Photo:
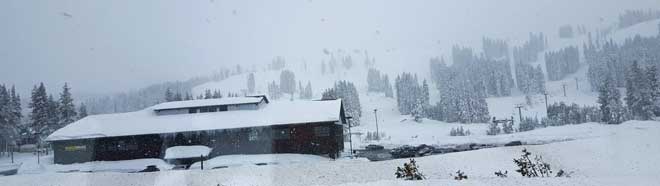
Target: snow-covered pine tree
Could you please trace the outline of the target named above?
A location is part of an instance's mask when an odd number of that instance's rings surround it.
[[[10,116],[9,117],[8,124],[13,128],[17,128],[21,123],[21,119],[23,118],[21,104],[21,100],[20,95],[16,92],[15,87],[16,86],[12,86],[10,92],[10,101],[8,107]]]
[[[426,108],[427,107],[430,105],[430,100],[429,87],[425,78],[422,83],[421,92],[421,101],[422,109]]]
[[[60,104],[52,95],[53,94],[49,94],[48,99],[47,110],[48,120],[47,129],[44,131],[42,131],[42,135],[46,136],[58,129],[62,127],[63,127],[60,123],[61,113],[59,112]]]
[[[425,109],[424,107],[423,100],[421,99],[417,99],[416,103],[411,111],[411,114],[415,122],[421,123],[422,122],[424,117],[425,117],[425,112],[424,114]]]
[[[625,110],[621,103],[620,98],[620,93],[618,89],[614,86],[613,80],[609,75],[600,87],[599,92],[598,102],[600,105],[600,109],[602,113],[602,117],[601,122],[609,124],[617,124],[621,123],[625,120],[624,116],[625,114]]]
[[[268,89],[268,93],[270,98],[274,100],[278,100],[282,95],[279,85],[274,81],[273,81],[269,84]]]
[[[172,90],[170,89],[172,88],[167,88],[165,94],[165,102],[169,102],[174,101],[174,94]]]
[[[183,100],[183,96],[182,95],[180,92],[176,92],[178,93],[175,93],[174,97],[174,101],[182,101]]]
[[[660,116],[660,81],[658,77],[657,66],[654,65],[652,66],[647,67],[646,74],[648,82],[649,91],[651,92],[650,95],[651,96],[650,101],[651,102],[653,107],[652,106],[653,114],[656,116]]]
[[[322,95],[322,99],[325,100],[338,99],[342,99],[343,104],[347,115],[353,117],[352,124],[354,126],[359,126],[360,122],[360,118],[362,113],[361,108],[359,97],[357,90],[354,85],[354,84],[348,81],[343,80],[335,83],[334,87],[326,90]]]
[[[4,130],[4,129],[8,128],[10,124],[9,123],[11,119],[11,114],[10,109],[11,111],[10,105],[11,101],[11,97],[5,86],[5,85],[0,84],[0,129]],[[1,132],[0,134],[0,138],[4,137]]]
[[[313,93],[311,83],[309,80],[304,90],[306,91],[304,91],[305,93],[305,99],[312,99],[313,97]]]
[[[77,114],[76,110],[70,90],[71,89],[68,85],[66,82],[61,92],[58,106],[59,117],[60,115],[59,122],[59,127],[63,127],[77,120]]]
[[[80,103],[78,111],[78,116],[77,118],[78,120],[88,116],[87,109],[86,105],[84,103]]]
[[[298,94],[299,98],[300,99],[306,99],[305,96],[305,90],[300,80],[298,83],[299,96]]]
[[[279,87],[281,92],[284,93],[290,94],[294,94],[294,93],[296,89],[295,79],[295,75],[292,71],[288,70],[283,70],[280,75],[280,87]]]
[[[194,98],[191,93],[186,92],[184,99],[184,100],[188,101],[186,100],[194,100]]]
[[[393,89],[388,76],[386,75],[384,75],[382,79],[384,87],[384,92],[386,97],[392,98],[394,97],[393,93]]]
[[[255,80],[254,73],[250,73],[248,76],[247,83],[247,87],[249,95],[250,94],[254,94],[255,92]]]
[[[211,99],[213,98],[213,94],[211,90],[210,89],[206,89],[203,96],[203,99]]]
[[[39,132],[47,127],[49,122],[49,114],[48,105],[49,107],[48,96],[45,87],[42,82],[38,86],[34,86],[31,96],[31,101],[28,108],[32,109],[30,115],[30,130],[35,132]]]

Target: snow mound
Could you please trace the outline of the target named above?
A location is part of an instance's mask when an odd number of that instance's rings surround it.
[[[176,146],[168,148],[166,150],[164,159],[176,159],[189,158],[193,158],[203,156],[208,156],[212,149],[206,146],[199,145],[195,145],[193,146]]]
[[[244,166],[261,165],[286,165],[302,163],[311,164],[330,161],[330,159],[323,157],[315,155],[291,154],[261,154],[257,155],[233,155],[219,156],[206,161],[204,161],[204,166],[213,168],[228,167]],[[191,165],[190,169],[201,169],[201,162],[197,162]]]

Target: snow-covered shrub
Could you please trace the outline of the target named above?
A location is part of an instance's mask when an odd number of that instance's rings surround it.
[[[386,134],[387,133],[382,132],[379,134],[378,134],[375,132],[367,132],[366,136],[364,140],[367,141],[382,140],[380,139],[388,138]]]
[[[510,134],[514,132],[515,132],[513,128],[513,122],[509,122],[507,123],[503,123],[502,130],[502,132],[506,134]]]
[[[494,174],[499,177],[501,178],[505,178],[508,177],[508,171],[506,171],[503,173],[500,171],[502,170],[495,172]]]
[[[400,179],[411,180],[421,180],[426,179],[425,176],[417,169],[419,168],[414,159],[410,159],[410,163],[404,163],[404,164],[403,168],[399,167],[397,167],[397,171],[395,172],[396,178]]]
[[[501,133],[501,129],[498,127],[497,123],[493,122],[489,124],[489,129],[488,127],[487,135],[497,135]]]
[[[520,168],[515,171],[520,173],[524,177],[549,177],[552,172],[549,164],[544,162],[541,156],[534,156],[533,161],[530,157],[532,154],[525,149],[522,150],[523,154],[519,159],[513,159],[514,163]]]
[[[461,180],[468,179],[468,176],[463,172],[459,170],[455,173],[458,175],[454,176],[455,181],[456,180]]]
[[[468,130],[464,130],[463,127],[458,127],[456,128],[452,128],[450,132],[450,136],[468,136],[472,133]]]
[[[538,118],[534,118],[526,117],[527,118],[523,118],[519,125],[518,131],[521,132],[534,130],[537,126],[540,126]]]
[[[571,177],[571,174],[574,172],[570,171],[572,172],[567,172],[562,169],[560,169],[557,173],[555,177]]]

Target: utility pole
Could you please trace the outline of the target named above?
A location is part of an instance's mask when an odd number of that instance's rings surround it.
[[[40,164],[40,144],[41,142],[40,137],[41,133],[39,132],[33,134],[37,137],[37,150],[36,148],[37,154],[37,163]]]
[[[352,140],[352,136],[351,127],[352,117],[347,118],[348,120],[348,124],[349,136],[349,140],[350,152],[352,156],[354,155],[353,152]]]
[[[374,109],[376,128],[376,136],[377,138],[375,139],[380,140],[380,136],[378,124],[377,111],[377,109]]]
[[[543,93],[545,98],[545,107],[547,111],[548,108],[548,95],[547,91]]]
[[[565,83],[562,84],[563,89],[564,97],[566,97],[566,88],[567,84]]]
[[[517,108],[518,108],[519,112],[519,118],[520,118],[519,122],[522,122],[521,107],[522,109],[523,105],[519,104],[514,107]]]
[[[579,78],[575,77],[576,86],[576,90],[579,90],[579,84],[578,79]]]

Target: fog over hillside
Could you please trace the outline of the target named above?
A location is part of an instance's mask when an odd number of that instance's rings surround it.
[[[483,36],[508,40],[512,43],[522,42],[529,32],[545,31],[549,38],[556,38],[556,29],[565,24],[585,24],[590,30],[616,24],[617,16],[626,9],[645,9],[649,7],[660,7],[660,1],[648,0],[629,1],[608,0],[562,1],[548,0],[533,1],[517,0],[497,1],[481,0],[459,1],[334,1],[312,0],[280,1],[227,1],[223,0],[165,1],[33,1],[9,0],[0,3],[0,22],[4,26],[0,31],[0,72],[2,83],[15,84],[24,96],[34,84],[43,81],[53,90],[57,90],[67,81],[73,86],[74,95],[101,94],[123,92],[166,81],[184,80],[213,73],[221,68],[240,64],[247,68],[265,66],[276,56],[284,56],[289,63],[307,62],[317,64],[324,58],[323,50],[368,51],[370,56],[376,58],[377,66],[385,72],[399,73],[404,66],[407,71],[417,71],[424,75],[428,73],[428,59],[437,56],[451,57],[451,45],[478,47]]]

